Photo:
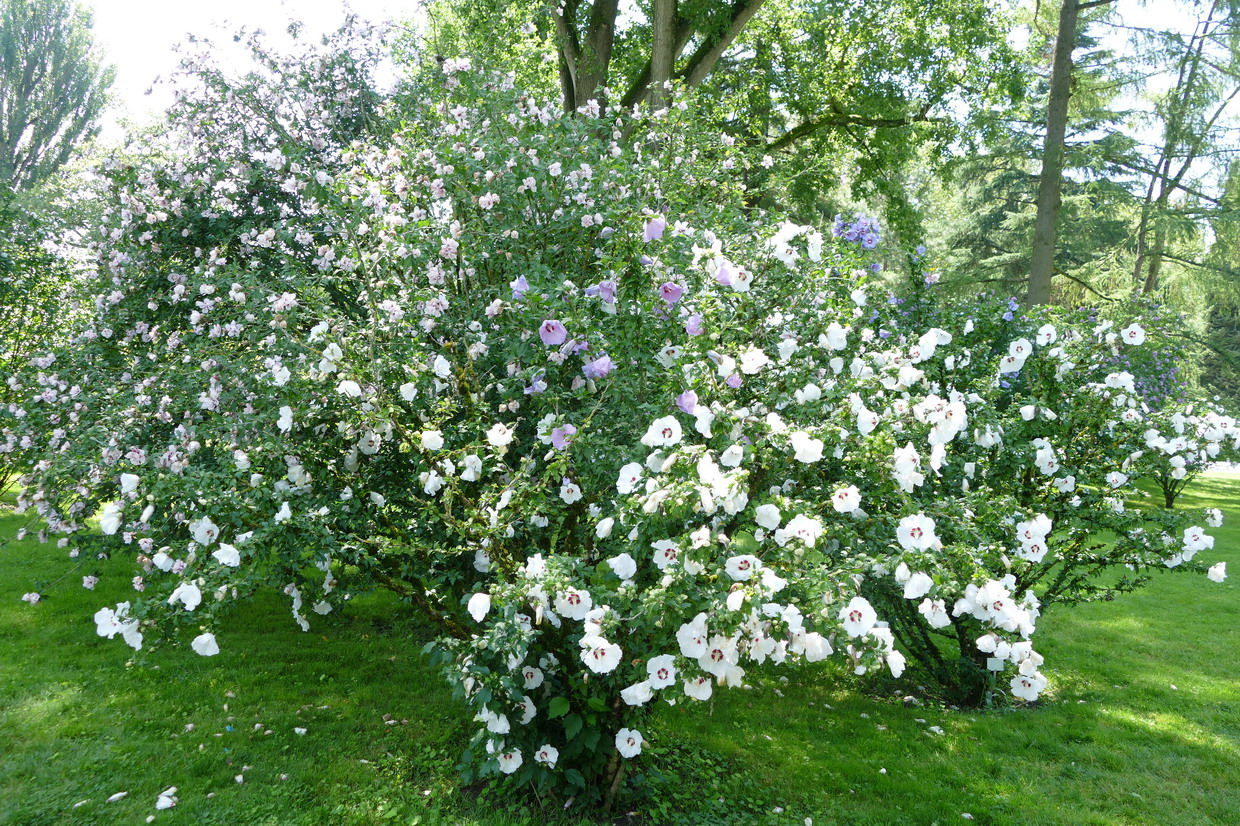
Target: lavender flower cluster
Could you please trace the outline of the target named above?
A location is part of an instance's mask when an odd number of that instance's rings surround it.
[[[876,218],[871,217],[858,213],[852,222],[845,221],[842,215],[837,215],[832,230],[833,236],[854,243],[860,243],[861,247],[868,250],[876,248],[881,239],[879,223]]]

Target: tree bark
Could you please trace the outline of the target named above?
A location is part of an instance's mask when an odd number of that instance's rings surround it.
[[[675,63],[675,23],[677,15],[677,0],[654,0],[652,23],[652,48],[650,66],[650,88],[648,100],[651,112],[669,107],[671,100],[671,91],[669,87]]]
[[[1061,8],[1050,82],[1050,91],[1047,112],[1047,126],[1037,200],[1037,209],[1028,284],[1028,303],[1032,305],[1047,304],[1050,300],[1056,238],[1056,223],[1060,207],[1065,135],[1072,69],[1072,52],[1075,45],[1080,0],[1064,0]]]
[[[707,42],[690,58],[683,71],[687,86],[697,87],[714,68],[718,61],[752,18],[758,11],[766,0],[738,0],[733,3],[732,16],[728,27],[722,34]]]
[[[1165,222],[1159,221],[1156,226],[1154,243],[1149,255],[1147,274],[1142,290],[1143,294],[1153,293],[1157,286],[1166,242],[1167,230]],[[1165,207],[1165,203],[1160,204]]]
[[[627,110],[638,104],[648,96],[651,73],[651,64],[648,60],[621,100],[620,107]],[[692,24],[681,16],[677,19],[675,32],[674,55],[679,56],[692,35],[694,31]]]
[[[606,84],[614,38],[619,0],[597,0],[591,7],[583,42],[578,34],[578,20],[579,0],[565,0],[563,7],[553,12],[558,38],[562,104],[567,114],[591,100],[599,100],[600,105],[606,105],[599,97]]]
[[[606,104],[600,95],[607,82],[619,0],[596,0],[592,7],[584,45],[578,63],[578,74],[575,92],[576,105],[580,106],[591,100],[599,100],[600,105]]]
[[[672,76],[684,79],[689,87],[698,86],[714,68],[722,55],[761,7],[766,0],[733,0],[730,7],[730,15],[727,27],[714,36],[704,38],[693,54],[689,56],[680,70],[671,70]],[[652,74],[652,67],[649,61],[638,75],[620,103],[626,109],[648,98]],[[674,27],[673,65],[695,31],[693,23],[677,14]]]
[[[576,30],[577,0],[565,0],[563,7],[553,12],[559,43],[559,71],[562,95],[562,105],[565,112],[570,113],[576,110],[577,63],[580,51]]]

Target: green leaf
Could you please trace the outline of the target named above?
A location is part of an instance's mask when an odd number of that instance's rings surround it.
[[[606,702],[602,698],[595,696],[591,696],[587,702],[588,707],[593,710],[601,712],[606,710],[607,706]]]
[[[759,545],[751,533],[739,532],[732,536],[732,547],[740,554],[752,554],[758,549]]]
[[[548,708],[548,715],[550,719],[555,719],[564,716],[569,710],[570,704],[567,698],[559,696],[552,698]]]
[[[583,723],[582,718],[576,714],[572,714],[564,719],[564,723],[566,739],[571,740],[581,731]]]

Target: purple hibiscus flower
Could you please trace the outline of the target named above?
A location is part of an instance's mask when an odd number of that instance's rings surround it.
[[[616,366],[610,357],[606,355],[603,355],[598,358],[585,364],[583,368],[583,372],[587,378],[594,379],[604,378]]]
[[[666,302],[669,306],[677,303],[683,295],[683,288],[673,282],[669,281],[661,285],[659,289],[662,300]]]
[[[577,432],[577,428],[571,424],[564,424],[564,425],[553,429],[551,433],[551,441],[553,446],[559,450],[564,450]]]
[[[666,228],[666,220],[661,216],[656,215],[646,222],[643,233],[643,241],[648,242],[660,240]]]
[[[564,343],[567,337],[567,331],[563,324],[557,320],[546,320],[539,326],[539,335],[543,343],[547,346],[558,346]]]
[[[546,371],[540,371],[533,376],[529,386],[524,388],[524,395],[534,395],[545,391],[547,387],[545,380]]]

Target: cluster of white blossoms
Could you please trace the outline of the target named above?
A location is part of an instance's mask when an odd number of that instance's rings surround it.
[[[1021,600],[1016,600],[1009,591],[1016,586],[1015,576],[1009,574],[1001,580],[990,580],[980,586],[970,584],[952,609],[953,616],[969,615],[994,629],[1018,635],[1023,639],[1015,641],[990,633],[978,638],[976,644],[979,651],[991,655],[987,661],[987,669],[994,671],[1003,671],[1008,661],[1017,665],[1018,673],[1012,678],[1011,685],[1014,695],[1026,700],[1035,700],[1048,683],[1037,669],[1044,660],[1033,650],[1028,638],[1034,633],[1036,621],[1040,614],[1040,603],[1032,591],[1027,591]]]
[[[1204,528],[1199,526],[1191,526],[1184,529],[1181,543],[1179,547],[1165,562],[1167,567],[1175,567],[1185,562],[1192,560],[1199,551],[1211,549],[1214,547],[1214,537],[1206,533]],[[1174,539],[1170,537],[1164,537],[1165,542],[1174,545]]]
[[[1036,563],[1042,562],[1047,552],[1047,537],[1052,529],[1051,520],[1044,514],[1037,514],[1032,519],[1016,523],[1016,533],[1020,546],[1016,554],[1022,559]]]
[[[1228,442],[1235,443],[1238,430],[1235,418],[1210,409],[1197,410],[1191,405],[1181,410],[1177,409],[1167,417],[1168,433],[1153,426],[1144,432],[1146,448],[1165,455],[1171,478],[1178,480],[1186,477],[1192,465],[1199,468],[1216,459]]]
[[[112,639],[119,633],[127,644],[137,650],[142,649],[143,635],[139,628],[138,620],[128,618],[130,603],[126,601],[118,604],[115,609],[105,607],[100,609],[94,616],[99,636]]]

